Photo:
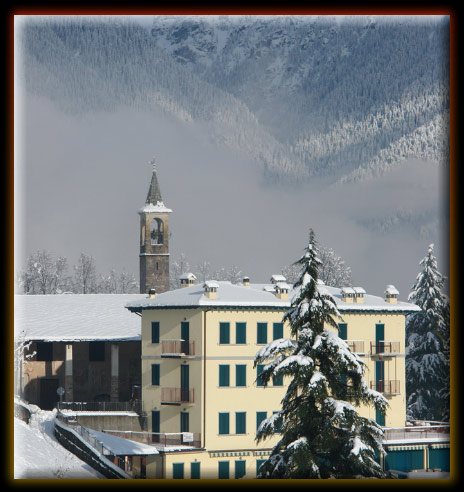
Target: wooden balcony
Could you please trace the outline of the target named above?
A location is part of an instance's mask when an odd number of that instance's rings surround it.
[[[171,405],[192,404],[195,402],[194,397],[194,389],[188,388],[172,388],[163,387],[161,390],[161,404],[167,405]]]
[[[370,381],[370,389],[377,391],[386,395],[396,395],[400,394],[400,380],[380,380],[376,381]]]
[[[364,347],[364,341],[362,340],[346,340],[351,352],[358,354],[365,354]]]
[[[181,339],[171,340],[166,339],[161,341],[161,357],[169,358],[167,357],[175,358],[190,357],[195,355],[195,342]]]
[[[400,355],[400,341],[379,341],[377,342],[371,342],[370,345],[371,352],[371,356],[384,357],[390,357]]]

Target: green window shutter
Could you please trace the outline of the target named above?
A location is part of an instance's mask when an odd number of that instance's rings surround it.
[[[221,322],[220,325],[220,336],[219,343],[222,344],[229,344],[230,342],[230,323],[228,322]]]
[[[245,476],[246,472],[246,461],[244,460],[238,460],[240,461],[235,461],[235,479],[238,479]]]
[[[262,460],[258,459],[256,462],[256,467],[257,467],[256,471],[257,475],[258,475],[260,467],[268,460]]]
[[[258,429],[260,425],[267,417],[267,412],[263,411],[258,411],[256,414],[256,422],[257,424],[256,429]]]
[[[267,344],[267,323],[263,322],[258,322],[257,325],[257,344]]]
[[[385,414],[376,409],[375,418],[375,422],[380,425],[383,426],[385,426]]]
[[[159,343],[160,341],[160,323],[156,321],[155,321],[151,323],[152,341],[152,343]]]
[[[230,384],[230,366],[228,365],[219,365],[219,386],[222,387],[228,387]]]
[[[182,463],[173,463],[173,479],[184,479],[184,464]]]
[[[246,365],[236,365],[236,386],[239,387],[245,387],[246,385]]]
[[[227,461],[219,461],[218,464],[218,478],[221,479],[229,479],[229,462]]]
[[[338,326],[338,336],[343,340],[347,340],[347,323],[339,323]]]
[[[236,415],[236,434],[246,434],[246,412],[236,412],[235,417]]]
[[[229,413],[219,413],[219,433],[220,435],[229,434]]]
[[[189,432],[189,413],[187,412],[180,412],[180,432]]]
[[[152,413],[152,432],[159,433],[160,431],[160,411],[158,410],[153,410]]]
[[[192,462],[191,465],[191,476],[190,474],[191,479],[200,479],[200,463],[198,462]]]
[[[376,324],[376,353],[383,353],[384,351],[384,324]]]
[[[246,344],[246,323],[244,322],[237,322],[236,325],[236,344]]]
[[[273,376],[273,386],[283,386],[283,376],[281,375],[277,376]]]
[[[283,338],[283,323],[279,322],[280,323],[273,323],[273,340]]]
[[[161,385],[160,384],[160,364],[152,364],[152,385],[157,386]]]
[[[256,381],[257,386],[264,386],[264,382],[261,381],[260,376],[263,371],[264,365],[262,364],[258,364],[257,367],[257,383]]]

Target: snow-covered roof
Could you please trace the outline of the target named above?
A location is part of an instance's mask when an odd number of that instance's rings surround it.
[[[65,295],[15,295],[14,302],[14,313],[15,337],[21,336],[23,331],[25,340],[63,341],[81,341],[104,340],[122,341],[141,340],[141,326],[140,319],[132,315],[123,307],[129,302],[136,302],[145,298],[143,294],[67,294]]]
[[[276,287],[276,289],[285,290],[290,290],[291,286],[285,282],[277,282]]]
[[[190,273],[185,273],[179,276],[179,280],[186,280],[193,279],[195,280],[197,278],[193,273],[189,272]]]
[[[144,309],[189,308],[214,307],[255,307],[288,309],[298,290],[291,288],[288,300],[279,299],[275,294],[275,285],[263,284],[251,284],[247,287],[240,284],[233,284],[227,281],[218,281],[217,295],[215,299],[208,298],[201,284],[162,293],[153,298],[143,297],[127,303],[125,307],[134,312],[139,312]],[[392,311],[411,312],[419,310],[418,306],[404,302],[393,304],[389,303],[382,297],[371,295],[364,295],[364,304],[348,303],[343,301],[341,289],[324,285],[317,287],[323,292],[333,296],[339,310],[343,312],[356,311]]]
[[[366,294],[366,291],[361,287],[353,287],[354,292],[357,294]]]
[[[349,287],[344,287],[341,289],[341,293],[346,295],[347,294],[355,294],[355,290],[353,288]]]
[[[285,282],[286,282],[286,278],[283,275],[275,274],[273,276],[272,274],[271,281],[272,283]]]
[[[203,285],[203,287],[205,287],[209,289],[213,288],[215,289],[219,288],[219,284],[215,281],[206,281]]]
[[[106,449],[110,450],[112,455],[117,456],[149,455],[160,454],[156,447],[126,439],[114,436],[107,433],[94,430],[90,428],[85,428],[88,432],[102,443]]]

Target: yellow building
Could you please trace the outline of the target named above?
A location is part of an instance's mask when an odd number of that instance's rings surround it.
[[[259,349],[274,339],[290,336],[289,326],[282,324],[282,317],[289,307],[293,294],[290,287],[281,276],[272,276],[270,284],[250,284],[247,278],[240,286],[227,282],[205,282],[157,295],[153,294],[126,305],[129,310],[140,315],[142,320],[142,398],[152,442],[159,444],[160,454],[146,458],[146,478],[255,478],[258,468],[278,439],[278,435],[258,445],[255,440],[257,427],[262,420],[281,408],[280,402],[285,393],[285,381],[275,380],[267,387],[257,386],[256,379],[261,367],[253,368],[254,358]],[[360,408],[360,413],[387,427],[402,427],[406,425],[405,374],[405,316],[418,307],[397,300],[397,291],[389,285],[384,298],[369,295],[361,288],[337,289],[320,284],[319,289],[326,289],[334,297],[343,319],[339,320],[339,334],[366,364],[365,378],[370,387],[384,394],[390,405],[386,416],[377,415],[373,408]]]

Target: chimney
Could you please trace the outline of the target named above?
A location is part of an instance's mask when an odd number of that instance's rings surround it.
[[[189,272],[180,276],[179,279],[181,284],[181,288],[184,288],[189,287],[195,284],[196,277],[193,273]]]
[[[355,298],[355,291],[353,288],[349,287],[343,287],[341,290],[341,295],[342,301],[349,303],[353,303]]]
[[[250,285],[250,281],[249,277],[244,277],[242,281],[242,285],[248,287]]]
[[[387,285],[385,292],[385,301],[392,304],[397,304],[399,292],[398,291],[393,285]]]
[[[283,282],[277,282],[275,288],[275,293],[276,297],[282,300],[288,300],[288,296],[289,286],[287,283]]]
[[[148,294],[149,298],[152,299],[156,297],[156,290],[154,288],[150,288],[152,289],[149,289]]]
[[[205,290],[205,296],[209,299],[216,299],[217,294],[217,290],[219,286],[217,282],[211,281],[206,281],[203,286]]]
[[[280,282],[286,283],[286,279],[283,275],[273,274],[270,280],[272,284],[276,284]]]
[[[364,295],[366,294],[365,290],[361,287],[353,287],[354,293],[355,293],[354,300],[355,303],[364,303]]]

